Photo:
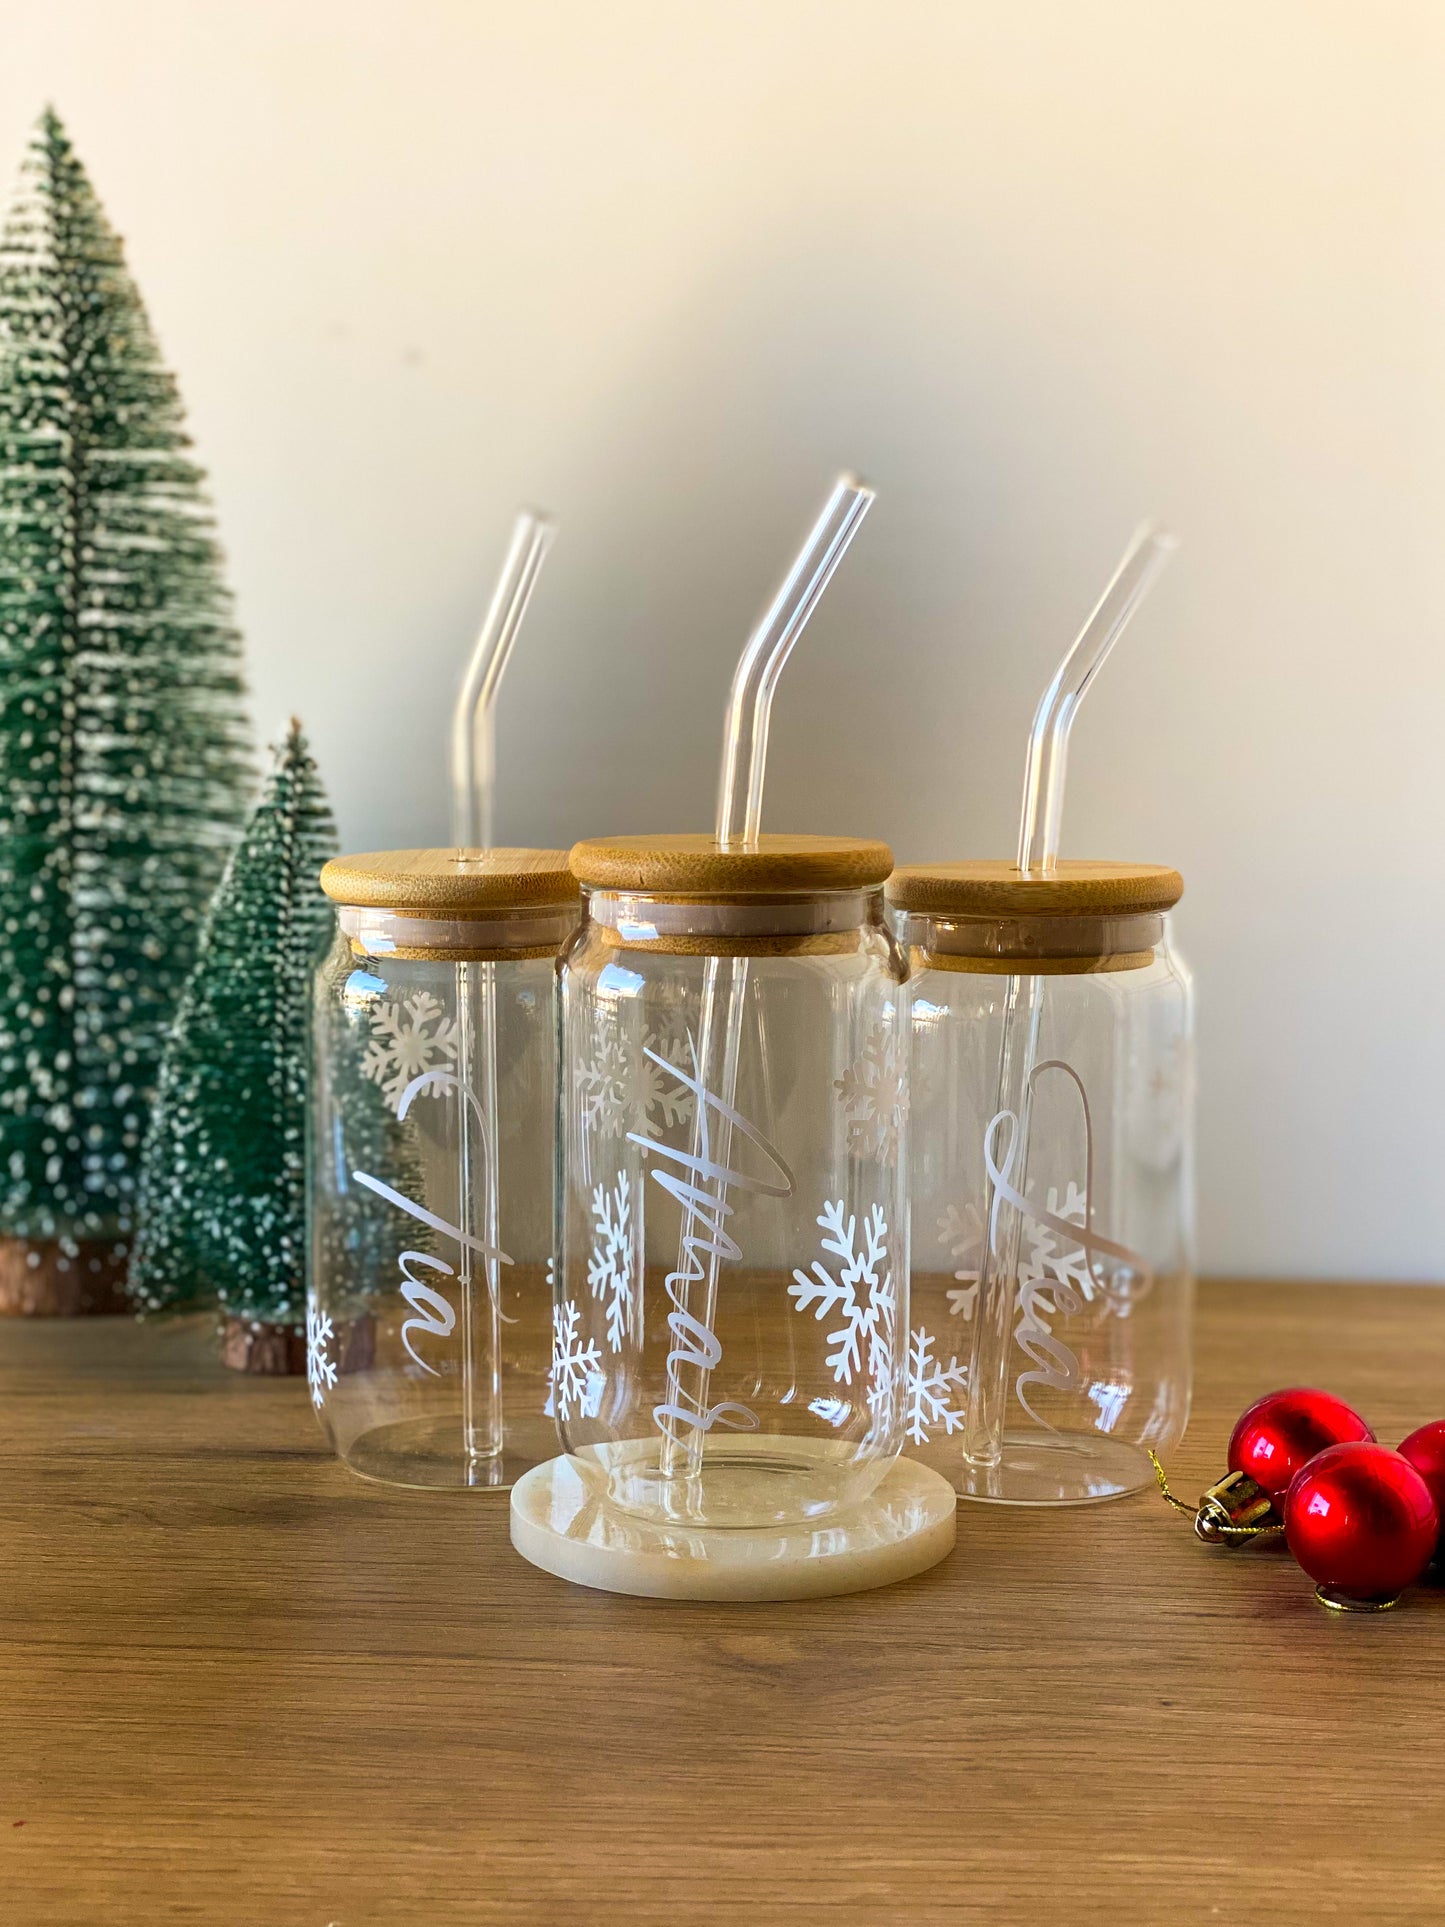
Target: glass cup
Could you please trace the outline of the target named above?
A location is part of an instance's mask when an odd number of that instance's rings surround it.
[[[884,922],[881,885],[892,867],[886,845],[841,838],[768,836],[746,851],[700,835],[586,841],[571,854],[583,891],[583,920],[561,959],[561,1101],[554,1402],[562,1444],[596,1495],[621,1512],[657,1524],[758,1528],[828,1519],[867,1498],[898,1453],[907,1305],[904,1056],[907,1001],[903,960]]]
[[[1166,915],[1184,888],[1176,872],[1151,866],[1065,862],[1044,877],[998,861],[900,868],[889,884],[890,911],[912,969],[912,1317],[903,1450],[946,1474],[961,1494],[1035,1505],[1105,1499],[1149,1483],[1148,1448],[1165,1454],[1183,1434],[1190,1400],[1194,1216],[1192,994],[1188,974],[1167,940]],[[978,1299],[987,1248],[995,1287],[982,1307]]]
[[[555,1449],[549,1402],[552,1195],[555,1155],[556,956],[577,918],[576,888],[563,851],[395,851],[336,859],[323,870],[322,886],[339,907],[335,940],[315,979],[309,1158],[308,1378],[317,1415],[339,1457],[361,1475],[406,1486],[504,1488]]]

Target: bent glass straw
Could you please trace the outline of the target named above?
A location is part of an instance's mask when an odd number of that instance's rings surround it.
[[[458,1137],[460,1226],[464,1234],[459,1262],[461,1306],[463,1452],[471,1482],[486,1484],[498,1476],[504,1441],[501,1365],[500,1257],[485,1256],[486,1306],[475,1289],[473,1250],[466,1238],[478,1235],[471,1093],[477,1094],[482,1172],[479,1234],[491,1253],[499,1252],[496,1006],[495,965],[464,960],[456,965],[458,1021]],[[495,776],[495,707],[500,684],[556,526],[547,515],[525,509],[516,517],[509,549],[458,693],[451,733],[452,831],[459,862],[469,852],[492,847]]]
[[[1171,533],[1147,523],[1137,530],[1105,591],[1038,701],[1028,744],[1017,865],[1027,875],[1049,876],[1057,865],[1070,731],[1085,693],[1148,590],[1178,545]],[[1022,1216],[989,1188],[968,1381],[963,1447],[965,1464],[987,1474],[1002,1458],[1013,1297],[1022,1240]],[[1013,1136],[1006,1148],[1011,1186],[1022,1195],[1026,1183],[1032,1076],[1037,1054],[1041,1002],[1038,977],[1009,977],[1005,987],[999,1069],[994,1115],[1007,1112],[1015,1119]]]
[[[772,702],[783,667],[875,497],[875,492],[849,473],[840,474],[828,502],[773,601],[740,656],[732,682],[726,715],[715,833],[721,844],[756,849],[759,834]]]
[[[495,708],[498,691],[542,564],[555,534],[555,523],[547,514],[525,509],[516,517],[511,542],[455,703],[451,737],[452,831],[457,850],[490,848],[493,840],[495,771]]]
[[[853,474],[840,474],[824,508],[779,589],[742,652],[733,677],[725,722],[716,823],[718,844],[743,849],[758,847],[771,708],[781,671],[876,495]],[[721,1038],[718,1098],[728,1109],[734,1106],[748,965],[746,958],[708,958],[705,968],[698,1045],[698,1071],[706,1076]],[[660,1467],[666,1477],[694,1478],[701,1467],[710,1374],[704,1367],[668,1363],[668,1400],[674,1407],[695,1414],[700,1421],[679,1441],[664,1435]],[[681,1288],[689,1302],[678,1307],[712,1330],[715,1316],[718,1263],[716,1252],[706,1253],[704,1277]],[[723,1115],[713,1118],[708,1157],[719,1166],[727,1166],[732,1129]],[[703,1123],[700,1103],[694,1111],[694,1153],[701,1154],[697,1128]],[[677,1270],[684,1278],[690,1269],[688,1252],[680,1251]],[[697,1510],[692,1500],[683,1501],[683,1514]]]

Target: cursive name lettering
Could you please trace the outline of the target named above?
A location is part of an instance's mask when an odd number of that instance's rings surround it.
[[[1152,1270],[1141,1255],[1093,1230],[1093,1134],[1090,1108],[1083,1082],[1073,1067],[1061,1060],[1045,1060],[1036,1066],[1028,1079],[1031,1094],[1043,1073],[1060,1071],[1073,1083],[1081,1105],[1085,1147],[1085,1175],[1082,1225],[1029,1201],[1011,1182],[1019,1144],[1019,1122],[1013,1111],[1001,1111],[991,1119],[984,1136],[984,1159],[993,1194],[987,1235],[996,1254],[1000,1207],[1006,1202],[1037,1230],[1031,1261],[1018,1278],[1018,1321],[1013,1338],[1034,1368],[1019,1374],[1014,1386],[1021,1405],[1043,1430],[1058,1430],[1036,1411],[1028,1395],[1035,1386],[1065,1393],[1081,1383],[1078,1358],[1045,1321],[1045,1315],[1072,1316],[1083,1310],[1091,1289],[1106,1290],[1100,1261],[1107,1260],[1137,1276],[1141,1292],[1152,1282]],[[1086,1270],[1083,1291],[1060,1265],[1043,1255],[1045,1234],[1052,1234],[1082,1253]],[[1007,1123],[1009,1139],[1001,1163],[997,1155],[999,1131]]]
[[[694,1096],[693,1150],[675,1149],[641,1133],[627,1133],[654,1160],[672,1165],[671,1169],[652,1168],[651,1175],[680,1206],[683,1216],[679,1251],[680,1267],[665,1278],[665,1289],[672,1308],[666,1320],[673,1342],[667,1361],[667,1397],[652,1410],[656,1425],[676,1446],[719,1425],[732,1429],[757,1430],[760,1420],[750,1408],[733,1400],[704,1405],[702,1392],[683,1383],[683,1374],[696,1375],[699,1387],[722,1360],[722,1346],[711,1326],[691,1309],[690,1297],[708,1275],[708,1260],[735,1262],[742,1251],[724,1227],[734,1208],[729,1192],[779,1197],[791,1197],[796,1183],[786,1161],[755,1126],[703,1086],[694,1045],[692,1074],[645,1046],[645,1055]],[[752,1176],[712,1156],[711,1129],[715,1119],[723,1122],[759,1151],[773,1175],[769,1177]]]
[[[413,1331],[445,1338],[455,1329],[457,1313],[443,1293],[414,1276],[414,1267],[422,1267],[448,1278],[459,1276],[453,1266],[440,1258],[411,1249],[400,1253],[401,1295],[416,1315],[404,1321],[401,1330],[403,1345],[416,1364],[429,1375],[440,1376],[440,1371],[417,1353],[410,1335]],[[359,1170],[351,1173],[354,1181],[427,1227],[454,1241],[462,1251],[479,1255],[487,1262],[509,1264],[513,1261],[497,1247],[489,1245],[370,1174]],[[398,1121],[404,1121],[415,1097],[427,1090],[438,1096],[463,1089],[455,1073],[433,1068],[418,1075],[405,1087],[397,1107]],[[481,1133],[484,1159],[487,1155],[488,1136],[485,1116],[474,1093],[466,1090],[465,1097],[475,1115]]]

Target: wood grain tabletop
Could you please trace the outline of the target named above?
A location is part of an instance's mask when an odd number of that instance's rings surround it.
[[[1052,1514],[962,1507],[957,1552],[934,1572],[888,1590],[819,1602],[722,1608],[611,1597],[568,1588],[512,1554],[504,1499],[400,1493],[358,1481],[327,1455],[301,1385],[225,1374],[203,1324],[139,1327],[115,1320],[0,1322],[0,1918],[10,1927],[198,1922],[267,1927],[443,1927],[445,1923],[1053,1923],[1433,1923],[1445,1920],[1445,1587],[1378,1618],[1326,1614],[1286,1554],[1208,1551],[1155,1496]],[[1219,1472],[1232,1419],[1253,1396],[1282,1383],[1321,1383],[1360,1405],[1387,1442],[1445,1411],[1445,1290],[1231,1283],[1202,1291],[1195,1414],[1171,1472],[1190,1497]]]

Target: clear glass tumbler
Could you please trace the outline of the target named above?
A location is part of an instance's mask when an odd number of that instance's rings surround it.
[[[1040,1505],[1103,1499],[1138,1489],[1152,1478],[1146,1448],[1165,1453],[1181,1436],[1189,1412],[1193,1283],[1192,996],[1189,976],[1167,941],[1166,916],[1184,888],[1176,871],[1151,866],[1065,862],[1043,877],[1000,861],[900,868],[887,889],[891,913],[912,965],[912,1314],[903,1450],[947,1475],[961,1494]],[[986,1249],[995,1283],[986,1305],[978,1302]]]
[[[749,851],[701,835],[584,841],[571,854],[583,891],[584,919],[561,961],[561,1103],[554,1401],[562,1443],[600,1498],[641,1520],[712,1527],[762,1527],[820,1520],[867,1498],[899,1451],[908,1272],[904,1145],[905,968],[884,920],[881,886],[892,866],[886,845],[840,838],[765,836]]]
[[[340,858],[326,865],[321,883],[338,906],[337,935],[315,981],[309,1159],[308,1375],[316,1412],[338,1455],[358,1474],[406,1486],[504,1488],[556,1448],[549,1407],[550,1293],[555,1137],[556,956],[577,919],[576,889],[564,852],[492,848],[482,852],[413,850]]]

